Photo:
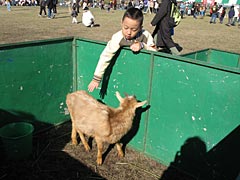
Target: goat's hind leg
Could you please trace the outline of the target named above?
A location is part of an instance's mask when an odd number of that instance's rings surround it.
[[[75,128],[74,123],[72,123],[72,130],[71,135],[72,143],[73,145],[77,145],[78,144],[77,139],[77,132]]]
[[[90,148],[85,138],[83,133],[82,132],[78,130],[79,135],[82,142],[86,151],[88,152],[90,149]]]
[[[97,145],[98,152],[97,153],[97,163],[98,165],[102,165],[102,156],[103,146],[103,142],[100,140],[96,138],[95,138]]]

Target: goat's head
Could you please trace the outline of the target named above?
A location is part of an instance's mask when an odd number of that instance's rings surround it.
[[[133,108],[135,109],[142,106],[148,102],[146,100],[141,102],[138,102],[135,96],[130,96],[126,94],[125,93],[125,98],[122,98],[119,92],[117,90],[116,92],[116,96],[120,103],[120,106],[125,107]]]

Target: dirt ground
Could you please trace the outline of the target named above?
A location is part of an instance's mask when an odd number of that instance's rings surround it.
[[[74,179],[79,179],[83,180],[92,179],[99,179],[120,180],[127,179],[136,180],[134,179],[151,180],[160,179],[162,175],[167,168],[161,164],[132,149],[128,148],[125,149],[125,157],[121,159],[118,158],[116,149],[108,148],[107,143],[105,146],[104,160],[103,165],[99,166],[96,165],[96,145],[94,140],[90,142],[92,149],[90,152],[85,152],[83,145],[81,143],[77,146],[72,145],[70,139],[71,123],[67,122],[48,131],[34,135],[33,142],[33,156],[27,160],[13,161],[1,161],[0,179],[22,179],[26,180],[47,179],[61,180]]]

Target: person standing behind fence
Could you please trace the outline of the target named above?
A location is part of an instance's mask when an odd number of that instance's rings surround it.
[[[78,14],[76,10],[76,7],[74,6],[73,5],[71,14],[72,18],[72,24],[77,24],[78,23],[77,18]]]
[[[39,14],[40,18],[42,16],[42,12],[43,10],[45,17],[47,15],[46,10],[46,0],[40,0],[39,6],[40,4],[40,10]]]
[[[143,6],[144,4],[143,12],[146,13],[147,13],[147,12],[149,8],[149,1],[147,0],[143,0]]]
[[[197,5],[194,1],[192,4],[191,12],[191,16],[192,15],[194,19],[197,19]]]
[[[212,13],[210,21],[210,24],[214,23],[215,24],[216,23],[216,19],[218,14],[218,9],[217,2],[214,2],[214,4],[211,9],[212,11],[211,10]]]
[[[101,10],[105,10],[104,5],[105,7],[105,3],[104,0],[100,0],[100,8]]]
[[[201,3],[200,7],[199,11],[200,9],[200,16],[202,20],[204,17],[205,10],[205,6],[202,4]]]
[[[47,5],[46,3],[48,10],[48,19],[50,19],[54,18],[53,11],[52,13],[53,7],[53,0],[47,0]]]
[[[176,55],[180,55],[180,53],[175,44],[171,36],[171,35],[173,31],[173,27],[170,27],[169,25],[171,9],[171,4],[173,3],[177,4],[176,0],[171,1],[169,0],[163,0],[158,11],[152,20],[151,23],[152,26],[156,26],[153,33],[152,34],[153,38],[156,34],[157,35],[157,39],[156,44],[157,48],[162,48],[163,50],[167,50],[166,52],[170,51],[171,54]]]
[[[10,0],[6,0],[6,4],[8,12],[9,11],[11,11],[11,1]]]
[[[153,0],[149,0],[149,6],[150,14],[152,14],[154,10],[154,1]]]
[[[222,25],[226,12],[226,7],[223,7],[222,11],[221,12],[220,17],[219,20],[220,18],[220,22]]]
[[[77,13],[80,13],[80,0],[76,0],[76,9]]]
[[[233,22],[233,18],[235,14],[234,7],[235,6],[231,6],[229,11],[228,14],[228,24],[226,25],[230,26],[231,26],[231,25]]]
[[[157,12],[159,8],[159,4],[157,0],[155,1],[154,2],[154,13],[158,13]]]
[[[237,5],[235,5],[234,8],[234,14],[233,21],[231,25],[234,26],[235,26],[236,22],[237,24],[238,19],[239,11],[237,7]]]
[[[57,13],[57,8],[58,0],[53,0],[53,15],[55,16]]]
[[[184,2],[181,2],[180,5],[180,9],[181,17],[183,20],[185,10],[186,8],[186,6]]]

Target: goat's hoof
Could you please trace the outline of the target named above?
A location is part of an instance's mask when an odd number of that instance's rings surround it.
[[[89,152],[90,151],[90,147],[87,145],[88,146],[84,146],[86,151]]]
[[[79,144],[78,143],[77,140],[72,140],[72,144],[75,145]]]
[[[118,153],[118,157],[123,158],[124,157],[124,153],[122,152],[123,153]]]
[[[102,158],[97,158],[97,165],[102,165]]]

